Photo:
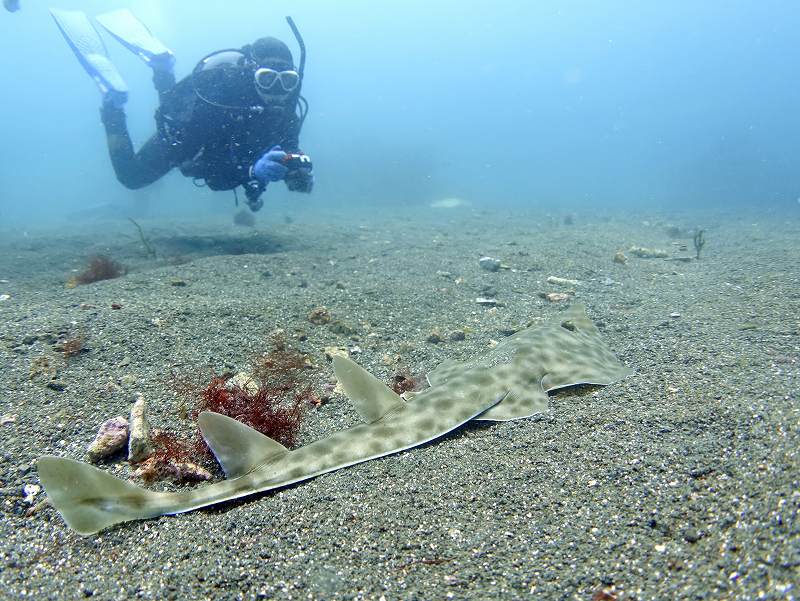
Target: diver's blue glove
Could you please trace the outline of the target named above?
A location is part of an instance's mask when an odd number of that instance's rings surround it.
[[[281,162],[286,158],[286,153],[281,150],[280,146],[274,146],[259,159],[252,168],[251,175],[263,183],[274,181],[278,181],[284,179],[289,169]]]

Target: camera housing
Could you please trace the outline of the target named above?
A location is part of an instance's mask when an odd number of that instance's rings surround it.
[[[301,170],[311,171],[313,167],[310,156],[303,153],[286,153],[286,157],[281,161],[290,171]]]

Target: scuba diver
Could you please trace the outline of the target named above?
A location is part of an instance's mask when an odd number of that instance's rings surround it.
[[[282,41],[272,37],[261,38],[241,48],[217,51],[202,59],[189,76],[177,82],[173,71],[174,55],[126,8],[97,16],[98,22],[115,38],[152,68],[154,85],[159,95],[159,106],[155,114],[157,130],[136,153],[128,132],[123,108],[128,98],[127,86],[109,58],[103,43],[91,22],[83,12],[50,9],[53,18],[80,62],[102,92],[101,120],[105,128],[110,158],[118,180],[129,189],[141,188],[157,180],[176,167],[198,185],[206,185],[213,190],[233,190],[238,204],[237,188],[242,185],[250,210],[257,211],[264,205],[261,196],[269,183],[283,180],[291,191],[310,192],[313,186],[312,162],[299,149],[299,134],[308,109],[307,101],[300,95],[305,59],[305,45],[291,17],[286,17],[300,48],[300,64],[295,67],[291,51]]]

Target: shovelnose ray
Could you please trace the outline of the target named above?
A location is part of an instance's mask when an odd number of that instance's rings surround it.
[[[631,373],[604,344],[582,306],[574,306],[544,324],[522,330],[471,362],[446,362],[429,375],[430,387],[405,401],[385,385],[348,358],[334,357],[334,372],[364,423],[291,451],[279,443],[233,419],[210,411],[199,414],[199,428],[226,474],[226,480],[186,491],[162,492],[148,490],[82,462],[53,456],[42,456],[37,463],[40,479],[50,500],[71,528],[85,536],[122,522],[179,513],[281,487],[348,466],[405,450],[431,441],[474,419],[500,421],[524,418],[548,409],[548,390],[578,384],[606,385]]]

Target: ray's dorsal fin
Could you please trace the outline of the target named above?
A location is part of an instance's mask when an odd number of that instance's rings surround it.
[[[247,473],[257,466],[274,461],[289,453],[288,449],[279,443],[244,424],[236,420],[218,413],[206,411],[201,413],[197,419],[203,436],[225,472],[227,478],[234,478]]]
[[[357,412],[368,423],[373,423],[391,412],[405,407],[405,402],[393,391],[383,383],[350,359],[340,356],[333,356],[334,371],[346,394],[351,400]]]
[[[553,322],[558,323],[562,327],[571,331],[583,331],[589,334],[599,336],[599,332],[596,326],[588,316],[584,304],[577,303],[572,305],[564,312],[553,317]]]

